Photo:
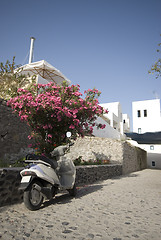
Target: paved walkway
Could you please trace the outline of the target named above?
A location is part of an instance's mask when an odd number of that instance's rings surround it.
[[[26,209],[23,203],[0,208],[0,240],[11,240],[9,239],[24,240],[28,239],[37,240],[58,240],[67,239],[88,240],[92,239],[97,240],[161,240],[161,170],[153,170],[148,169],[116,178],[107,180],[93,185],[85,186],[79,189],[77,198],[71,198],[66,194],[57,196],[52,202],[46,202],[40,210],[33,212]]]

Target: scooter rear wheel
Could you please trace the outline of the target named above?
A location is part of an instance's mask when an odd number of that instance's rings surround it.
[[[32,182],[27,190],[27,191],[24,192],[24,203],[26,207],[30,210],[35,211],[33,210],[38,210],[40,207],[43,201],[43,197],[40,190],[39,191],[39,187],[41,190],[42,185],[39,181],[36,181]]]

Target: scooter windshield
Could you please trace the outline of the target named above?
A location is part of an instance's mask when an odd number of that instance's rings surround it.
[[[61,160],[58,161],[58,165],[57,172],[59,176],[60,182],[63,187],[67,189],[68,187],[69,189],[73,187],[75,181],[76,171],[73,161],[69,160],[71,159],[66,159],[66,157],[61,157]]]
[[[67,157],[62,157],[58,164],[59,164],[58,170],[60,174],[67,174],[71,175],[75,174],[75,167],[72,160],[65,158]]]

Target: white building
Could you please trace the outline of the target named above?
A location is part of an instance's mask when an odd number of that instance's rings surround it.
[[[160,99],[156,99],[152,100],[138,101],[132,103],[133,122],[133,132],[140,133],[150,132],[154,132],[161,131],[161,125],[160,106]]]
[[[93,130],[93,135],[97,137],[109,138],[114,139],[122,139],[122,135],[115,129],[109,125],[109,123],[107,119],[103,117],[98,117],[96,121],[97,124],[101,124],[105,125],[104,124],[107,126],[103,129],[97,129],[97,127],[94,127]]]
[[[152,100],[138,101],[132,103],[133,121],[133,132],[140,133],[138,134],[143,134],[142,137],[145,137],[144,133],[148,132],[153,133],[157,132],[161,132],[161,124],[160,103],[160,99],[156,99]],[[161,144],[155,144],[155,139],[151,139],[151,143],[147,144],[139,144],[139,147],[147,151],[147,161],[148,167],[161,169]]]
[[[128,115],[129,114],[124,114],[121,116],[123,116],[122,120],[123,119],[122,123],[123,125],[123,132],[125,133],[126,132],[130,132],[130,119]]]
[[[138,144],[141,146],[139,147],[147,151],[147,164],[149,168],[154,168],[161,169],[161,144]]]
[[[125,131],[126,132],[129,132],[130,130],[130,120],[127,114],[123,114],[122,111],[121,104],[118,102],[114,102],[110,103],[107,103],[99,104],[103,107],[109,111],[108,114],[104,114],[104,116],[107,120],[108,121],[110,126],[117,130],[119,133],[123,135]]]
[[[94,130],[94,135],[98,137],[105,137],[109,138],[120,139],[124,138],[124,132],[129,132],[130,130],[130,122],[129,118],[127,114],[122,114],[122,110],[121,105],[119,102],[114,102],[110,103],[106,103],[100,104],[101,106],[109,111],[108,114],[104,114],[103,116],[98,118],[97,121],[98,123],[105,124],[106,126],[106,128],[102,130],[97,130],[95,127]]]

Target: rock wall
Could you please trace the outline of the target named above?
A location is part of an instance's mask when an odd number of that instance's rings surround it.
[[[123,174],[124,174],[144,169],[147,167],[147,152],[137,147],[133,146],[129,143],[125,141],[110,139],[106,138],[90,137],[85,137],[83,138],[78,138],[75,143],[71,148],[69,153],[66,155],[69,157],[73,159],[73,160],[81,156],[84,161],[93,160],[91,161],[102,160],[110,160],[110,163],[117,164],[122,164],[122,168]]]
[[[21,122],[19,117],[15,114],[13,112],[11,108],[6,105],[6,101],[0,99],[0,161],[4,160],[8,162],[12,162],[12,160],[16,160],[18,158],[24,157],[24,156],[28,150],[28,145],[32,142],[28,140],[28,136],[30,132],[29,128],[25,123]]]
[[[20,172],[20,168],[9,168],[7,169],[0,169],[0,206],[7,205],[13,203],[17,203],[22,201],[23,197],[23,192],[18,190],[18,188],[20,184],[21,179]]]
[[[20,172],[22,168],[9,168],[5,169],[0,169],[0,206],[8,205],[11,204],[21,202],[23,201],[23,190],[19,191],[18,188],[20,184],[21,179]],[[119,165],[108,165],[88,166],[77,166],[76,169],[76,182],[77,186],[81,186],[85,184],[91,184],[99,180],[104,180],[112,177],[121,175],[122,173],[122,166],[118,164]]]
[[[109,165],[102,165],[84,166],[77,166],[76,169],[76,184],[79,186],[86,184],[91,184],[97,181],[106,180],[106,179],[121,175],[122,175],[122,165],[120,164],[113,164]]]
[[[122,145],[123,155],[122,161],[121,161],[123,168],[123,174],[129,173],[133,171],[137,171],[148,168],[147,167],[147,152],[142,149],[138,147],[133,146],[129,143],[128,142],[124,142]]]
[[[85,137],[83,138],[78,138],[74,144],[75,145],[71,146],[70,151],[67,155],[74,160],[80,156],[82,156],[82,159],[86,161],[92,160],[93,161],[98,160],[96,159],[103,160],[109,160],[113,163],[118,162],[123,158],[122,146],[122,142],[119,140],[111,139],[107,138],[91,137]]]

